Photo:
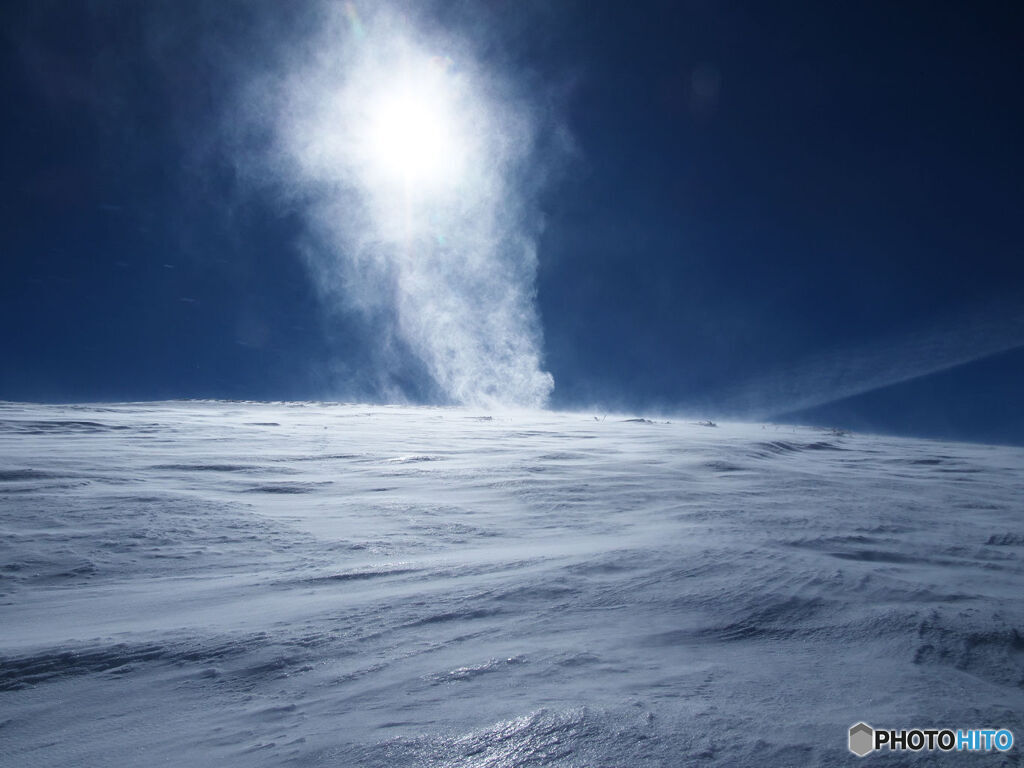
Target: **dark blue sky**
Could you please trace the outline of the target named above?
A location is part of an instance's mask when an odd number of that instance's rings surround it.
[[[709,2],[633,3],[446,3],[437,8],[441,24],[481,40],[490,65],[539,88],[574,139],[541,199],[546,225],[539,243],[538,299],[555,406],[778,416],[863,429],[1024,443],[1024,262],[1023,253],[1024,7],[1013,3],[775,3]],[[301,213],[240,182],[231,159],[220,153],[225,107],[244,80],[275,67],[309,22],[300,3],[15,2],[3,6],[2,242],[0,398],[35,400],[132,399],[180,397],[373,398],[374,340],[355,319],[325,315],[299,253],[304,229]],[[414,365],[393,375],[412,397],[425,393]]]

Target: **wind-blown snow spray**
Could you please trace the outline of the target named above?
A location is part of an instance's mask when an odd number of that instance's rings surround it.
[[[468,44],[383,8],[364,17],[351,3],[329,7],[314,43],[280,86],[275,135],[280,174],[290,193],[300,199],[314,235],[306,252],[327,300],[359,309],[380,336],[380,346],[413,354],[432,379],[438,399],[458,403],[542,407],[554,386],[552,376],[541,368],[541,330],[534,302],[536,269],[535,241],[541,219],[536,209],[535,124],[531,108],[509,82],[477,65]]]
[[[735,417],[756,419],[775,418],[946,370],[1020,347],[1024,344],[1024,294],[1008,292],[1002,296],[989,298],[984,305],[973,305],[925,326],[911,329],[859,346],[832,351],[769,373],[751,382],[720,393],[721,410]]]

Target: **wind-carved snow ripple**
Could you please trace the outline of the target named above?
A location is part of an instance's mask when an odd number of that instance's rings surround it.
[[[1019,503],[1024,451],[757,425],[666,423],[554,413],[484,413],[457,409],[203,402],[68,407],[0,405],[0,626],[0,718],[5,754],[20,765],[134,764],[139,758],[193,765],[531,766],[834,765],[849,757],[842,736],[851,723],[1007,727],[1024,734],[1024,526]],[[978,766],[999,763],[979,754]]]

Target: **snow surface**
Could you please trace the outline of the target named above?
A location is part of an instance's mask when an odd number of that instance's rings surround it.
[[[861,719],[880,727],[1005,727],[1024,740],[1024,450],[757,425],[664,423],[553,413],[489,414],[465,410],[296,403],[173,402],[95,406],[0,405],[0,762],[5,766],[509,766],[832,765],[857,763],[846,747],[846,728]],[[1006,755],[873,754],[863,764],[1018,765],[1020,744]]]

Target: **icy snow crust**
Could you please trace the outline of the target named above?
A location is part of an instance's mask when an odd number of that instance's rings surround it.
[[[649,423],[585,415],[295,403],[175,402],[105,406],[0,405],[0,762],[5,766],[514,766],[835,765],[857,760],[846,751],[846,728],[861,719],[880,727],[1000,727],[1024,740],[1024,492],[1024,450],[734,424]],[[953,765],[964,755],[870,755],[871,764]],[[1019,759],[1019,743],[1011,753],[970,756],[972,766]]]

